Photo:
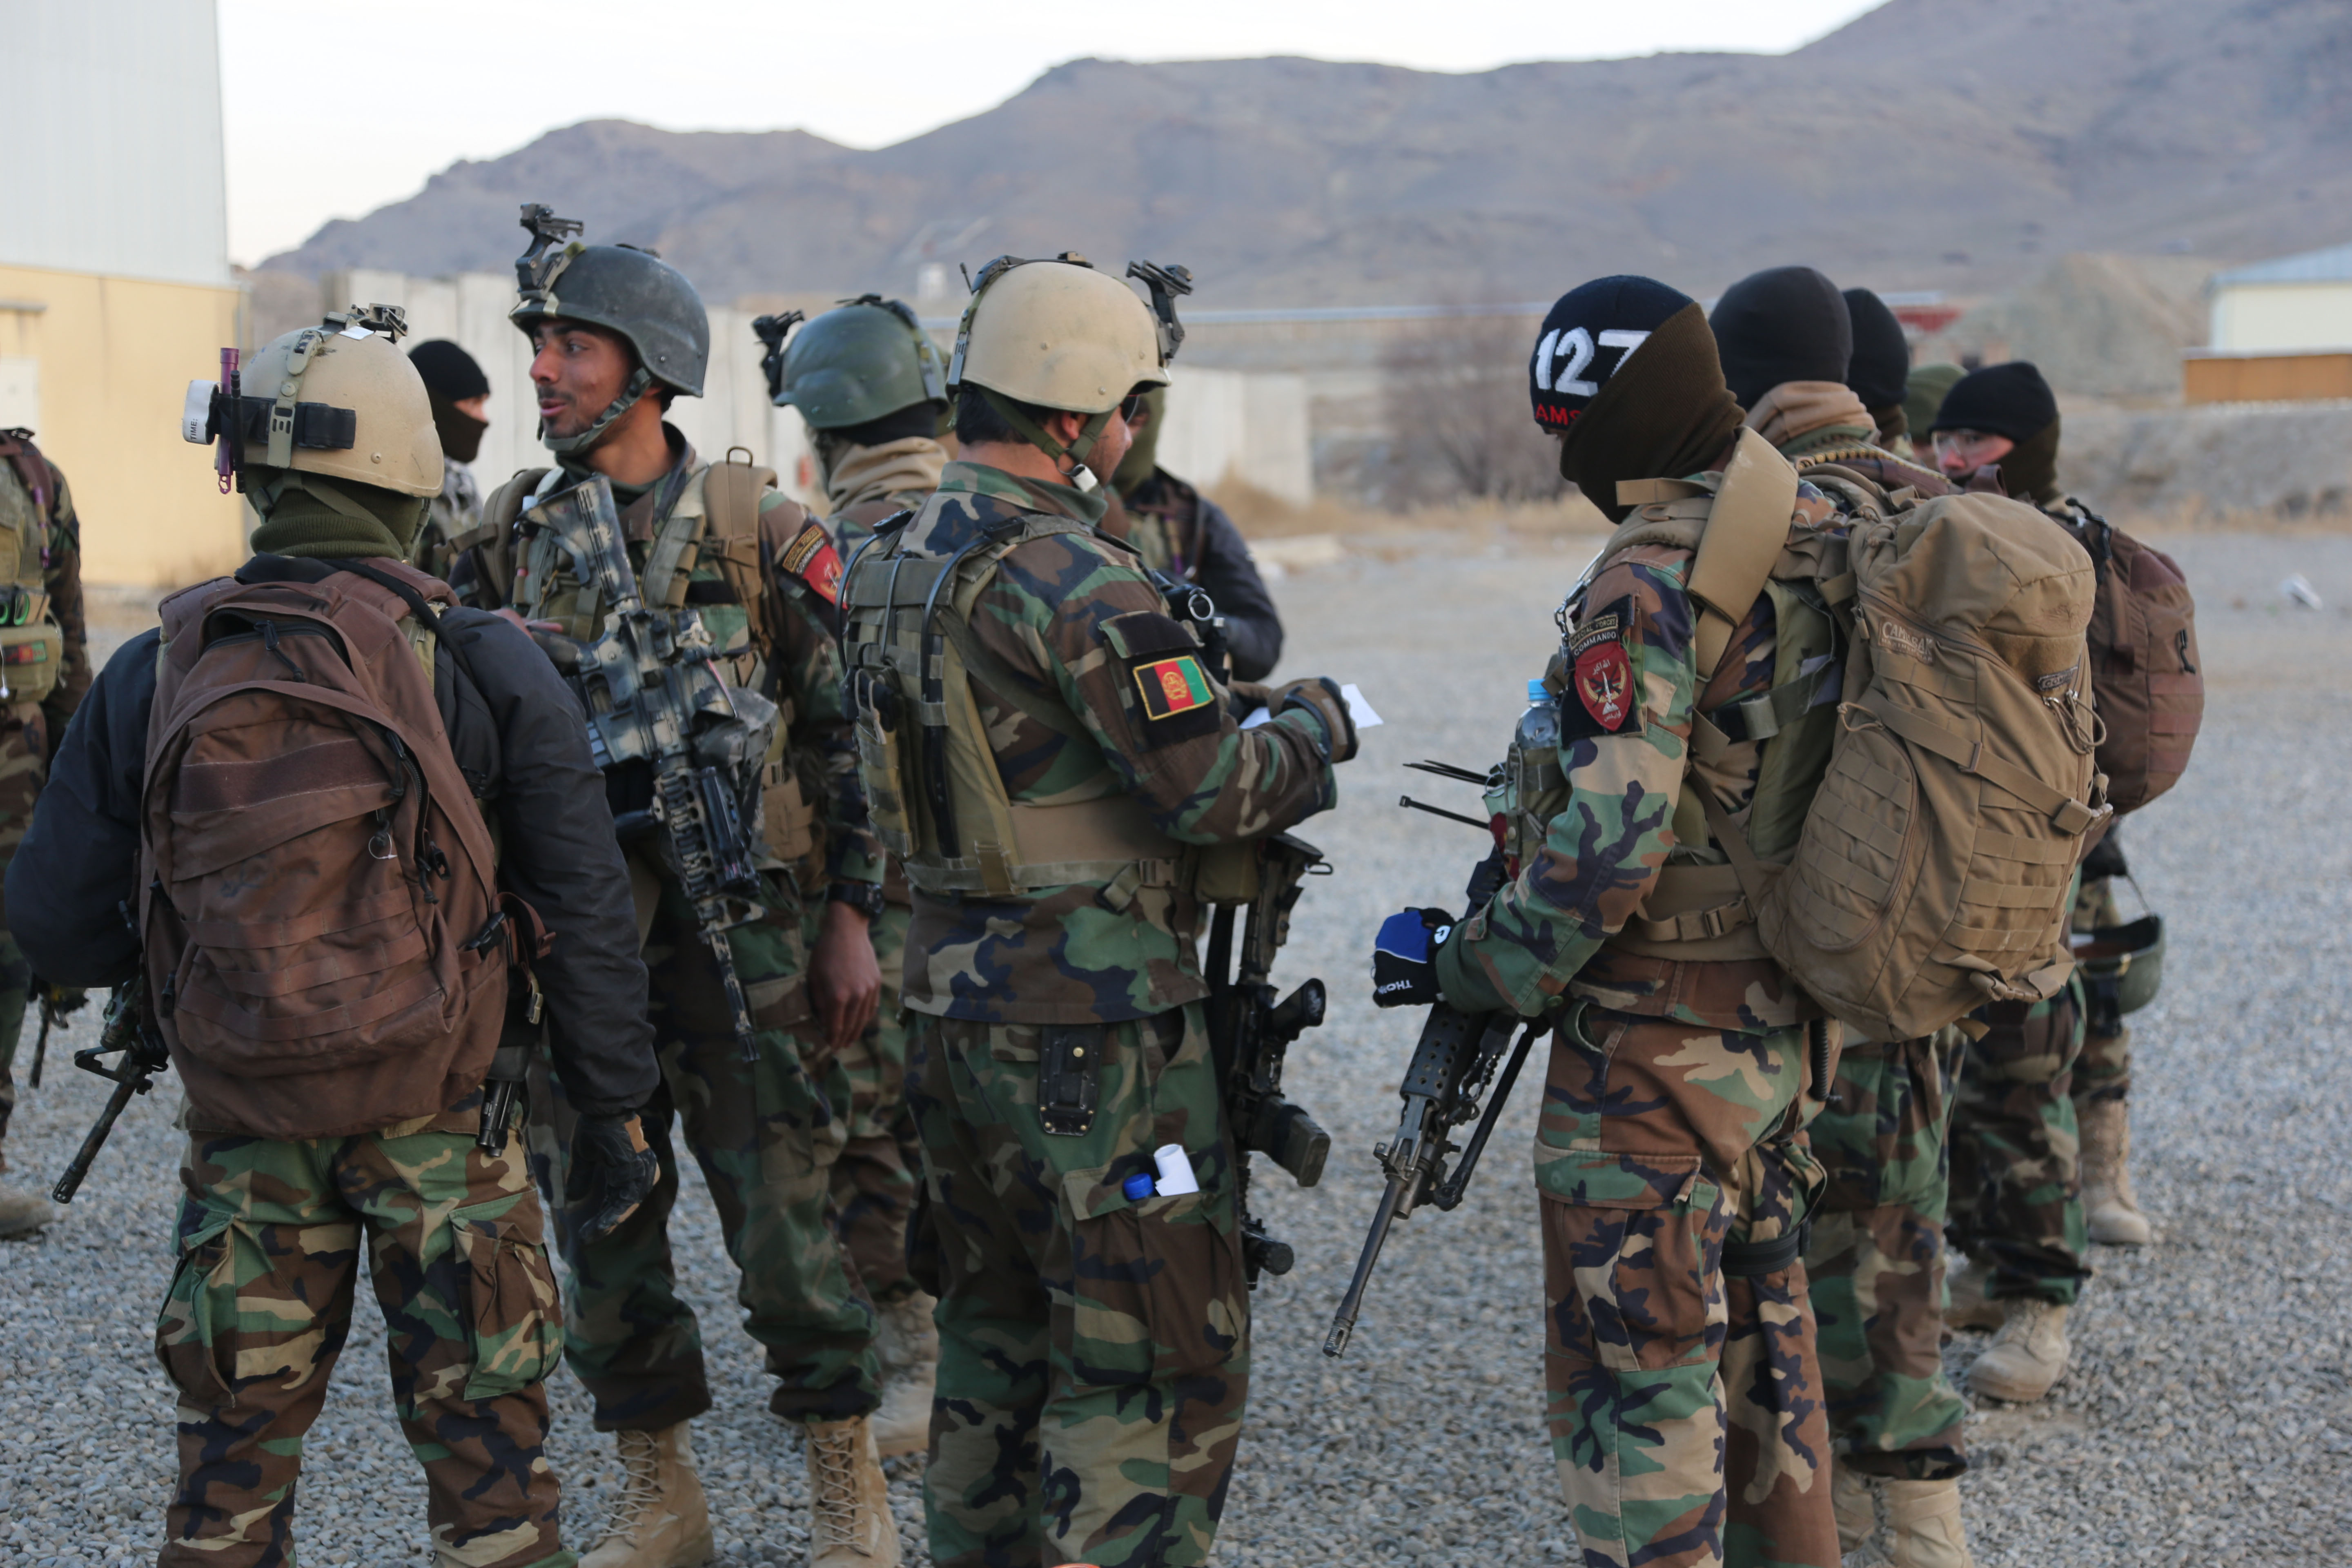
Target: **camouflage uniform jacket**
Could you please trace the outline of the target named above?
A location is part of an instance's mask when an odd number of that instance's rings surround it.
[[[1507,1008],[1535,1017],[1570,994],[1617,1011],[1752,1033],[1785,1027],[1819,1015],[1780,967],[1766,957],[1690,963],[1608,945],[1643,909],[1665,865],[1722,866],[1727,857],[1713,841],[1680,842],[1673,824],[1685,783],[1694,710],[1706,714],[1775,685],[1776,617],[1771,595],[1760,595],[1731,638],[1706,689],[1697,689],[1693,605],[1685,587],[1694,552],[1656,544],[1622,551],[1589,585],[1556,668],[1568,662],[1628,672],[1626,710],[1612,726],[1580,693],[1585,683],[1570,667],[1559,703],[1567,805],[1549,820],[1543,847],[1486,905],[1458,924],[1438,956],[1439,984],[1454,1005],[1471,1011]],[[1689,787],[1709,789],[1734,822],[1747,826],[1767,742],[1735,741],[1716,764],[1688,768]],[[1836,508],[1819,488],[1801,482],[1793,523],[1833,527]]]
[[[755,646],[749,616],[712,552],[703,552],[688,575],[687,598],[719,651],[714,662],[730,683],[757,690],[791,710],[788,748],[803,790],[814,806],[820,846],[798,864],[796,882],[803,894],[832,881],[880,881],[881,852],[870,831],[842,695],[836,574],[815,570],[814,561],[791,570],[785,563],[810,522],[804,509],[778,490],[761,498],[759,531],[764,637]],[[650,543],[689,483],[709,468],[674,427],[665,426],[676,461],[670,475],[640,490],[614,489],[634,566],[642,574]],[[530,584],[520,574],[505,597],[529,618],[569,598],[569,579]],[[477,561],[468,572],[477,603],[497,604],[499,577]],[[566,466],[562,482],[584,481],[589,470]]]
[[[1241,731],[1222,689],[1211,689],[1208,700],[1160,715],[1138,674],[1165,654],[1121,657],[1108,626],[1130,648],[1181,633],[1132,552],[1090,529],[1029,539],[1003,554],[971,607],[973,638],[1023,689],[1013,700],[974,674],[971,685],[1004,789],[1014,803],[1064,804],[1125,793],[1142,802],[1156,827],[1183,845],[1213,845],[1283,830],[1335,803],[1331,740],[1319,715],[1296,708],[1251,731]],[[917,1012],[994,1024],[1085,1024],[1143,1018],[1206,995],[1195,950],[1199,907],[1189,888],[1140,888],[1124,899],[1107,884],[1055,887],[1013,900],[916,892],[908,945],[905,1005]],[[1100,499],[961,461],[946,468],[940,489],[889,547],[906,557],[947,558],[992,528],[1012,535],[1024,516],[1097,522]],[[1050,725],[1028,710],[1043,700],[1076,720],[1065,729]]]
[[[25,454],[42,483],[29,488],[9,452],[0,449],[0,536],[14,537],[18,563],[14,581],[22,588],[37,584],[47,597],[47,615],[62,632],[62,658],[55,686],[37,704],[6,698],[0,712],[0,866],[5,865],[23,839],[51,752],[91,686],[79,569],[79,524],[67,479],[53,463],[32,450],[24,432],[0,434],[0,447],[25,441]]]

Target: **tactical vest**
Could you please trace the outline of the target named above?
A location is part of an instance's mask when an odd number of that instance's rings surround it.
[[[37,705],[52,694],[61,676],[65,637],[51,610],[47,582],[58,502],[51,470],[25,430],[0,431],[0,457],[15,473],[18,486],[0,485],[0,704]]]
[[[640,595],[649,607],[673,612],[695,609],[709,630],[730,684],[757,689],[772,663],[774,629],[766,623],[760,503],[777,486],[774,470],[732,460],[703,467],[679,481],[667,475],[659,485],[677,484],[677,497],[658,522],[638,573]],[[515,519],[566,482],[560,468],[521,469],[485,500],[482,524],[451,542],[456,554],[470,551],[499,600],[530,618],[555,621],[574,639],[591,643],[602,635],[609,606],[595,587],[577,581],[569,555],[551,538],[536,538],[516,556]],[[796,714],[788,695],[778,693],[780,717],[762,773],[762,837],[771,857],[795,868],[805,889],[822,867],[814,808],[787,752]],[[707,563],[719,580],[694,582],[693,574]]]
[[[844,589],[845,651],[859,764],[873,827],[921,893],[1015,900],[1069,884],[1099,884],[1106,907],[1123,910],[1139,888],[1195,889],[1199,857],[1161,832],[1105,763],[1095,796],[1047,805],[1011,800],[968,678],[976,671],[1003,700],[1076,745],[1096,745],[1080,721],[1060,702],[1034,693],[972,635],[969,616],[1007,554],[1027,542],[1059,534],[1095,534],[1088,523],[1034,513],[984,531],[950,557],[927,556],[906,551],[907,523],[887,527],[854,560]],[[1141,653],[1120,646],[1116,620],[1105,627],[1114,656]]]

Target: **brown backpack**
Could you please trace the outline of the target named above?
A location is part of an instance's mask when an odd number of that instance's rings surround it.
[[[1843,536],[1790,525],[1799,476],[1751,431],[1711,487],[1650,479],[1620,486],[1620,500],[1643,505],[1603,549],[1602,562],[1640,542],[1696,550],[1686,583],[1700,613],[1693,636],[1702,687],[1767,583],[1795,587],[1832,618],[1848,650],[1824,773],[1790,776],[1765,740],[1764,773],[1744,830],[1692,774],[1684,788],[1700,810],[1676,813],[1676,837],[1697,839],[1699,821],[1729,859],[1738,897],[1722,904],[1722,868],[1667,866],[1636,930],[1696,959],[1769,954],[1828,1012],[1870,1040],[1924,1037],[1992,1000],[2037,1000],[2053,994],[2071,970],[2065,931],[2068,888],[2089,827],[2107,816],[2092,758],[2095,732],[2084,640],[2095,585],[2091,562],[2063,528],[2031,506],[1996,495],[1888,496],[1860,480],[1846,486],[1858,506]],[[1721,753],[1731,717],[1741,734],[1806,747],[1798,719],[1816,705],[1808,674],[1780,670],[1780,689],[1730,707],[1771,712],[1694,716],[1693,761]],[[1782,863],[1760,858],[1749,841],[1759,813],[1783,820],[1792,805],[1803,811],[1795,846]],[[1773,780],[1792,798],[1764,799]]]
[[[445,1110],[481,1081],[498,1045],[508,984],[510,925],[495,883],[493,841],[449,745],[433,693],[434,636],[399,593],[349,570],[313,582],[214,580],[165,599],[143,793],[141,918],[152,1010],[191,1100],[190,1125],[286,1140],[360,1133]],[[445,607],[454,602],[446,586],[405,565],[377,560],[365,567]]]
[[[2098,765],[2108,776],[2108,797],[2118,815],[2137,810],[2168,791],[2184,773],[2201,721],[2205,689],[2195,635],[2193,600],[2181,570],[2171,557],[2136,539],[2076,502],[2071,503],[2079,520],[2068,531],[2086,548],[2098,569],[2098,589],[2088,631],[2093,681],[2105,733],[2097,750]]]

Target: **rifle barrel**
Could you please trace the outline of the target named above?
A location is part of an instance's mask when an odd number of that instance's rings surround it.
[[[126,1065],[126,1076],[119,1080],[102,1114],[89,1131],[71,1163],[50,1192],[53,1202],[62,1205],[70,1203],[121,1113],[135,1095],[147,1086]]]
[[[1372,1273],[1396,1216],[1410,1177],[1390,1177],[1349,1286],[1336,1311],[1322,1352],[1334,1360],[1342,1356],[1351,1338]]]

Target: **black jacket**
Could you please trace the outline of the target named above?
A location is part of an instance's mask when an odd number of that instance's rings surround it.
[[[440,616],[447,639],[460,644],[476,679],[466,678],[446,643],[436,650],[436,702],[462,773],[500,824],[500,884],[533,905],[555,936],[552,952],[535,967],[547,1000],[554,1062],[574,1109],[585,1115],[635,1110],[659,1082],[628,878],[575,697],[524,632],[488,612],[456,608]],[[115,984],[135,973],[140,950],[122,907],[135,908],[142,795],[160,633],[152,630],[129,641],[110,659],[60,741],[25,840],[6,871],[7,927],[41,976],[56,984],[92,987]],[[262,555],[240,569],[239,579],[313,578],[326,569],[311,563]]]
[[[1261,682],[1278,662],[1285,635],[1278,613],[1239,530],[1222,508],[1187,482],[1157,468],[1123,502],[1130,510],[1156,512],[1172,521],[1184,559],[1181,563],[1182,575],[1207,591],[1224,622],[1227,647],[1234,679]]]

